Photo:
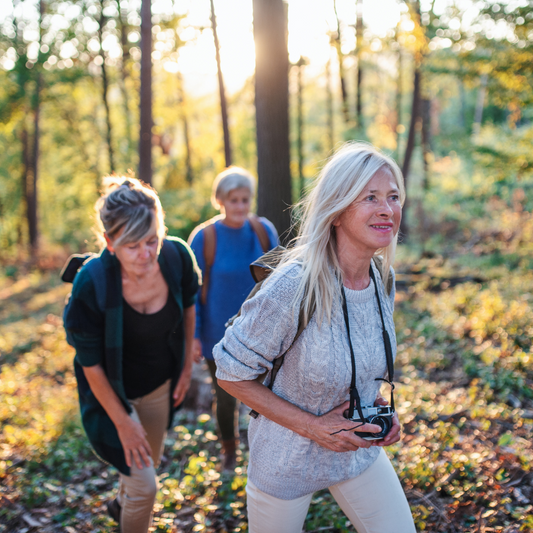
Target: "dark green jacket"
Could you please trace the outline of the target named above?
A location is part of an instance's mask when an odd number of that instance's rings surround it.
[[[115,426],[92,392],[81,368],[101,364],[111,385],[129,414],[132,410],[125,395],[122,377],[123,339],[123,311],[122,284],[119,261],[106,248],[97,259],[103,262],[106,278],[106,300],[105,311],[101,312],[97,304],[95,287],[89,273],[82,267],[75,278],[64,325],[72,336],[76,354],[74,363],[78,386],[82,423],[96,454],[126,475],[130,474]],[[160,253],[158,261],[163,275],[180,310],[175,327],[167,339],[175,361],[171,387],[169,428],[175,410],[172,405],[172,392],[177,382],[183,365],[184,345],[183,309],[194,305],[198,288],[198,270],[193,253],[185,242],[176,238],[166,238],[163,247],[173,246],[179,254]],[[168,264],[169,255],[179,259],[180,264]]]

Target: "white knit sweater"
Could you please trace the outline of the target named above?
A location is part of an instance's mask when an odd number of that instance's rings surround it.
[[[356,477],[369,467],[377,458],[380,448],[372,447],[351,452],[333,452],[264,417],[250,420],[249,431],[250,457],[247,475],[260,490],[277,498],[290,500]],[[216,345],[213,352],[217,367],[217,378],[229,381],[253,380],[272,366],[272,361],[290,346],[298,328],[298,311],[293,313],[291,305],[297,286],[300,267],[293,265],[274,273],[258,294],[243,305],[243,313],[227,331],[221,342]],[[351,379],[351,359],[341,301],[334,303],[330,325],[325,320],[320,329],[314,316],[302,334],[288,353],[274,383],[273,392],[305,411],[318,415],[326,413],[349,399],[349,390]],[[345,288],[357,374],[357,386],[363,405],[373,405],[381,384],[376,378],[386,377],[386,359],[382,335],[382,327],[373,283],[371,279],[367,289],[356,291]],[[391,339],[394,358],[396,354],[396,342],[393,319],[394,291],[387,297],[379,273],[374,266],[386,326]]]

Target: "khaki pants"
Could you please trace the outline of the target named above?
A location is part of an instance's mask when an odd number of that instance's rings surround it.
[[[356,478],[328,487],[331,493],[358,533],[416,533],[415,527],[407,500],[397,476],[385,453],[382,449],[380,454],[374,464]],[[301,533],[313,494],[306,495],[293,500],[282,500],[269,495],[259,490],[249,479],[246,487],[249,527],[249,533]]]
[[[130,476],[120,475],[118,501],[122,508],[120,520],[122,533],[146,533],[151,523],[152,512],[157,490],[157,480],[156,469],[159,464],[161,455],[164,445],[169,416],[170,379],[164,384],[145,396],[129,401],[133,409],[131,417],[141,423],[147,434],[147,439],[152,450],[151,464],[140,469],[136,466],[134,462],[130,470]]]

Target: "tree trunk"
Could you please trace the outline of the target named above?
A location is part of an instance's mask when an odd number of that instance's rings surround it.
[[[139,178],[147,184],[151,184],[152,180],[152,68],[152,32],[151,9],[151,0],[142,0],[141,7],[141,50],[140,119],[139,154]]]
[[[106,23],[104,12],[104,1],[101,0],[99,24],[98,34],[100,43],[100,56],[102,60],[101,70],[102,68],[102,97],[105,110],[106,122],[106,140],[108,149],[109,165],[109,169],[112,174],[115,170],[114,153],[112,143],[112,129],[109,104],[108,99],[108,84],[107,71],[105,61],[105,54],[102,47],[103,41],[103,29]]]
[[[478,135],[480,131],[482,122],[484,105],[486,93],[486,89],[488,80],[487,74],[486,73],[481,76],[480,81],[480,85],[478,91],[474,120],[472,131],[474,136]]]
[[[34,261],[38,250],[39,241],[38,220],[38,189],[39,167],[40,145],[40,113],[42,81],[40,57],[35,66],[36,71],[35,76],[35,87],[32,101],[33,123],[33,144],[30,159],[29,171],[26,175],[26,190],[27,212],[30,253]],[[41,25],[44,12],[44,0],[39,0],[39,48],[41,44]]]
[[[421,129],[423,160],[424,175],[423,182],[423,187],[425,191],[429,191],[431,165],[430,167],[432,149],[431,128],[431,100],[425,97],[421,99]]]
[[[413,95],[410,123],[406,149],[402,169],[405,182],[407,183],[409,175],[410,165],[415,143],[415,138],[417,122],[420,115],[420,95],[421,73],[420,68],[415,68],[414,74]]]
[[[333,102],[332,83],[331,62],[331,58],[329,58],[326,65],[326,84],[327,100],[326,104],[327,112],[327,135],[329,144],[328,149],[329,153],[332,153],[334,148],[334,117]]]
[[[28,240],[29,238],[30,214],[30,206],[31,200],[28,185],[28,179],[30,175],[30,166],[31,168],[30,156],[29,139],[28,130],[25,118],[23,118],[22,123],[21,140],[22,154],[22,161],[21,186],[23,198],[26,210],[25,217],[28,227]],[[24,230],[21,234],[21,238],[19,244],[22,244],[23,240],[22,236],[25,232]],[[21,228],[23,225],[22,221],[23,217],[23,214],[21,217]]]
[[[128,75],[127,66],[129,59],[129,48],[127,38],[128,25],[124,20],[124,16],[121,9],[120,1],[117,2],[118,14],[118,20],[120,27],[120,32],[122,52],[121,65],[121,70],[120,87],[122,95],[122,100],[124,112],[124,118],[128,150],[127,151],[127,159],[130,160],[133,152],[132,119],[129,104],[129,97],[127,87],[127,83]]]
[[[356,21],[356,46],[357,68],[356,102],[356,122],[358,128],[362,128],[363,124],[362,109],[362,87],[363,73],[361,57],[362,57],[363,35],[363,9],[362,0],[356,0],[356,12],[357,16]]]
[[[297,79],[298,83],[297,92],[297,144],[298,166],[300,197],[303,196],[305,185],[305,181],[303,171],[303,164],[304,160],[303,151],[303,92],[302,71],[305,64],[305,59],[301,56],[297,64]]]
[[[37,189],[39,173],[39,158],[40,152],[39,148],[40,136],[40,103],[41,77],[40,72],[37,76],[34,99],[33,112],[33,142],[31,158],[31,166],[27,184],[28,198],[28,218],[29,240],[32,257],[35,257],[38,247],[38,240],[39,236],[38,227],[38,196]]]
[[[415,67],[414,78],[413,97],[410,124],[404,159],[402,167],[402,171],[404,178],[406,190],[408,182],[411,160],[415,144],[415,137],[417,125],[420,113],[420,94],[421,72],[419,67]],[[404,205],[401,226],[400,230],[404,236],[408,236],[408,230],[406,216],[407,212],[408,202],[406,201]]]
[[[288,110],[289,102],[288,77],[289,65],[287,45],[287,4],[282,0],[253,0],[254,34],[256,53],[255,92],[258,170],[258,213],[270,219],[286,241],[290,236],[291,219],[289,207],[292,203],[289,136],[289,118]]]
[[[398,68],[396,87],[396,126],[395,130],[396,140],[396,153],[398,157],[401,152],[401,134],[400,132],[403,118],[402,115],[402,73],[403,65],[402,51],[398,39],[399,25],[398,23],[395,34],[395,40],[398,45],[397,70]]]
[[[217,32],[217,27],[214,4],[214,0],[210,0],[211,10],[211,19],[216,55],[218,81],[220,100],[222,124],[223,128],[225,162],[227,168],[232,164],[232,154],[231,143],[228,120],[227,103],[222,71],[221,67],[220,50],[219,42]]]
[[[344,55],[342,51],[341,42],[342,35],[341,34],[341,27],[339,18],[337,12],[336,4],[336,0],[334,0],[334,8],[337,24],[337,34],[334,40],[335,46],[337,52],[339,67],[339,72],[341,92],[342,102],[342,108],[343,116],[345,123],[349,123],[348,97],[346,85],[344,66]]]
[[[189,185],[192,185],[193,181],[193,173],[191,161],[191,149],[189,131],[188,119],[186,110],[184,89],[183,86],[183,80],[180,72],[177,73],[178,83],[178,101],[181,111],[181,117],[183,128],[186,155],[185,156],[186,176],[186,180]]]

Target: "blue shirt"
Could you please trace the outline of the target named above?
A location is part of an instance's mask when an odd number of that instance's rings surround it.
[[[215,344],[221,340],[225,332],[225,324],[227,320],[237,313],[245,299],[255,284],[249,269],[249,265],[264,253],[258,238],[247,219],[241,228],[231,228],[218,219],[214,224],[216,232],[216,249],[214,261],[210,274],[206,305],[201,304],[199,294],[196,305],[196,330],[195,337],[201,339],[203,355],[206,359],[213,360],[212,350]],[[203,249],[204,243],[204,231],[200,230],[193,239],[191,245],[197,259],[198,265],[203,273],[205,269],[205,261]],[[278,243],[277,231],[271,222],[261,216],[260,220],[264,225],[270,240],[270,248],[274,248]]]

